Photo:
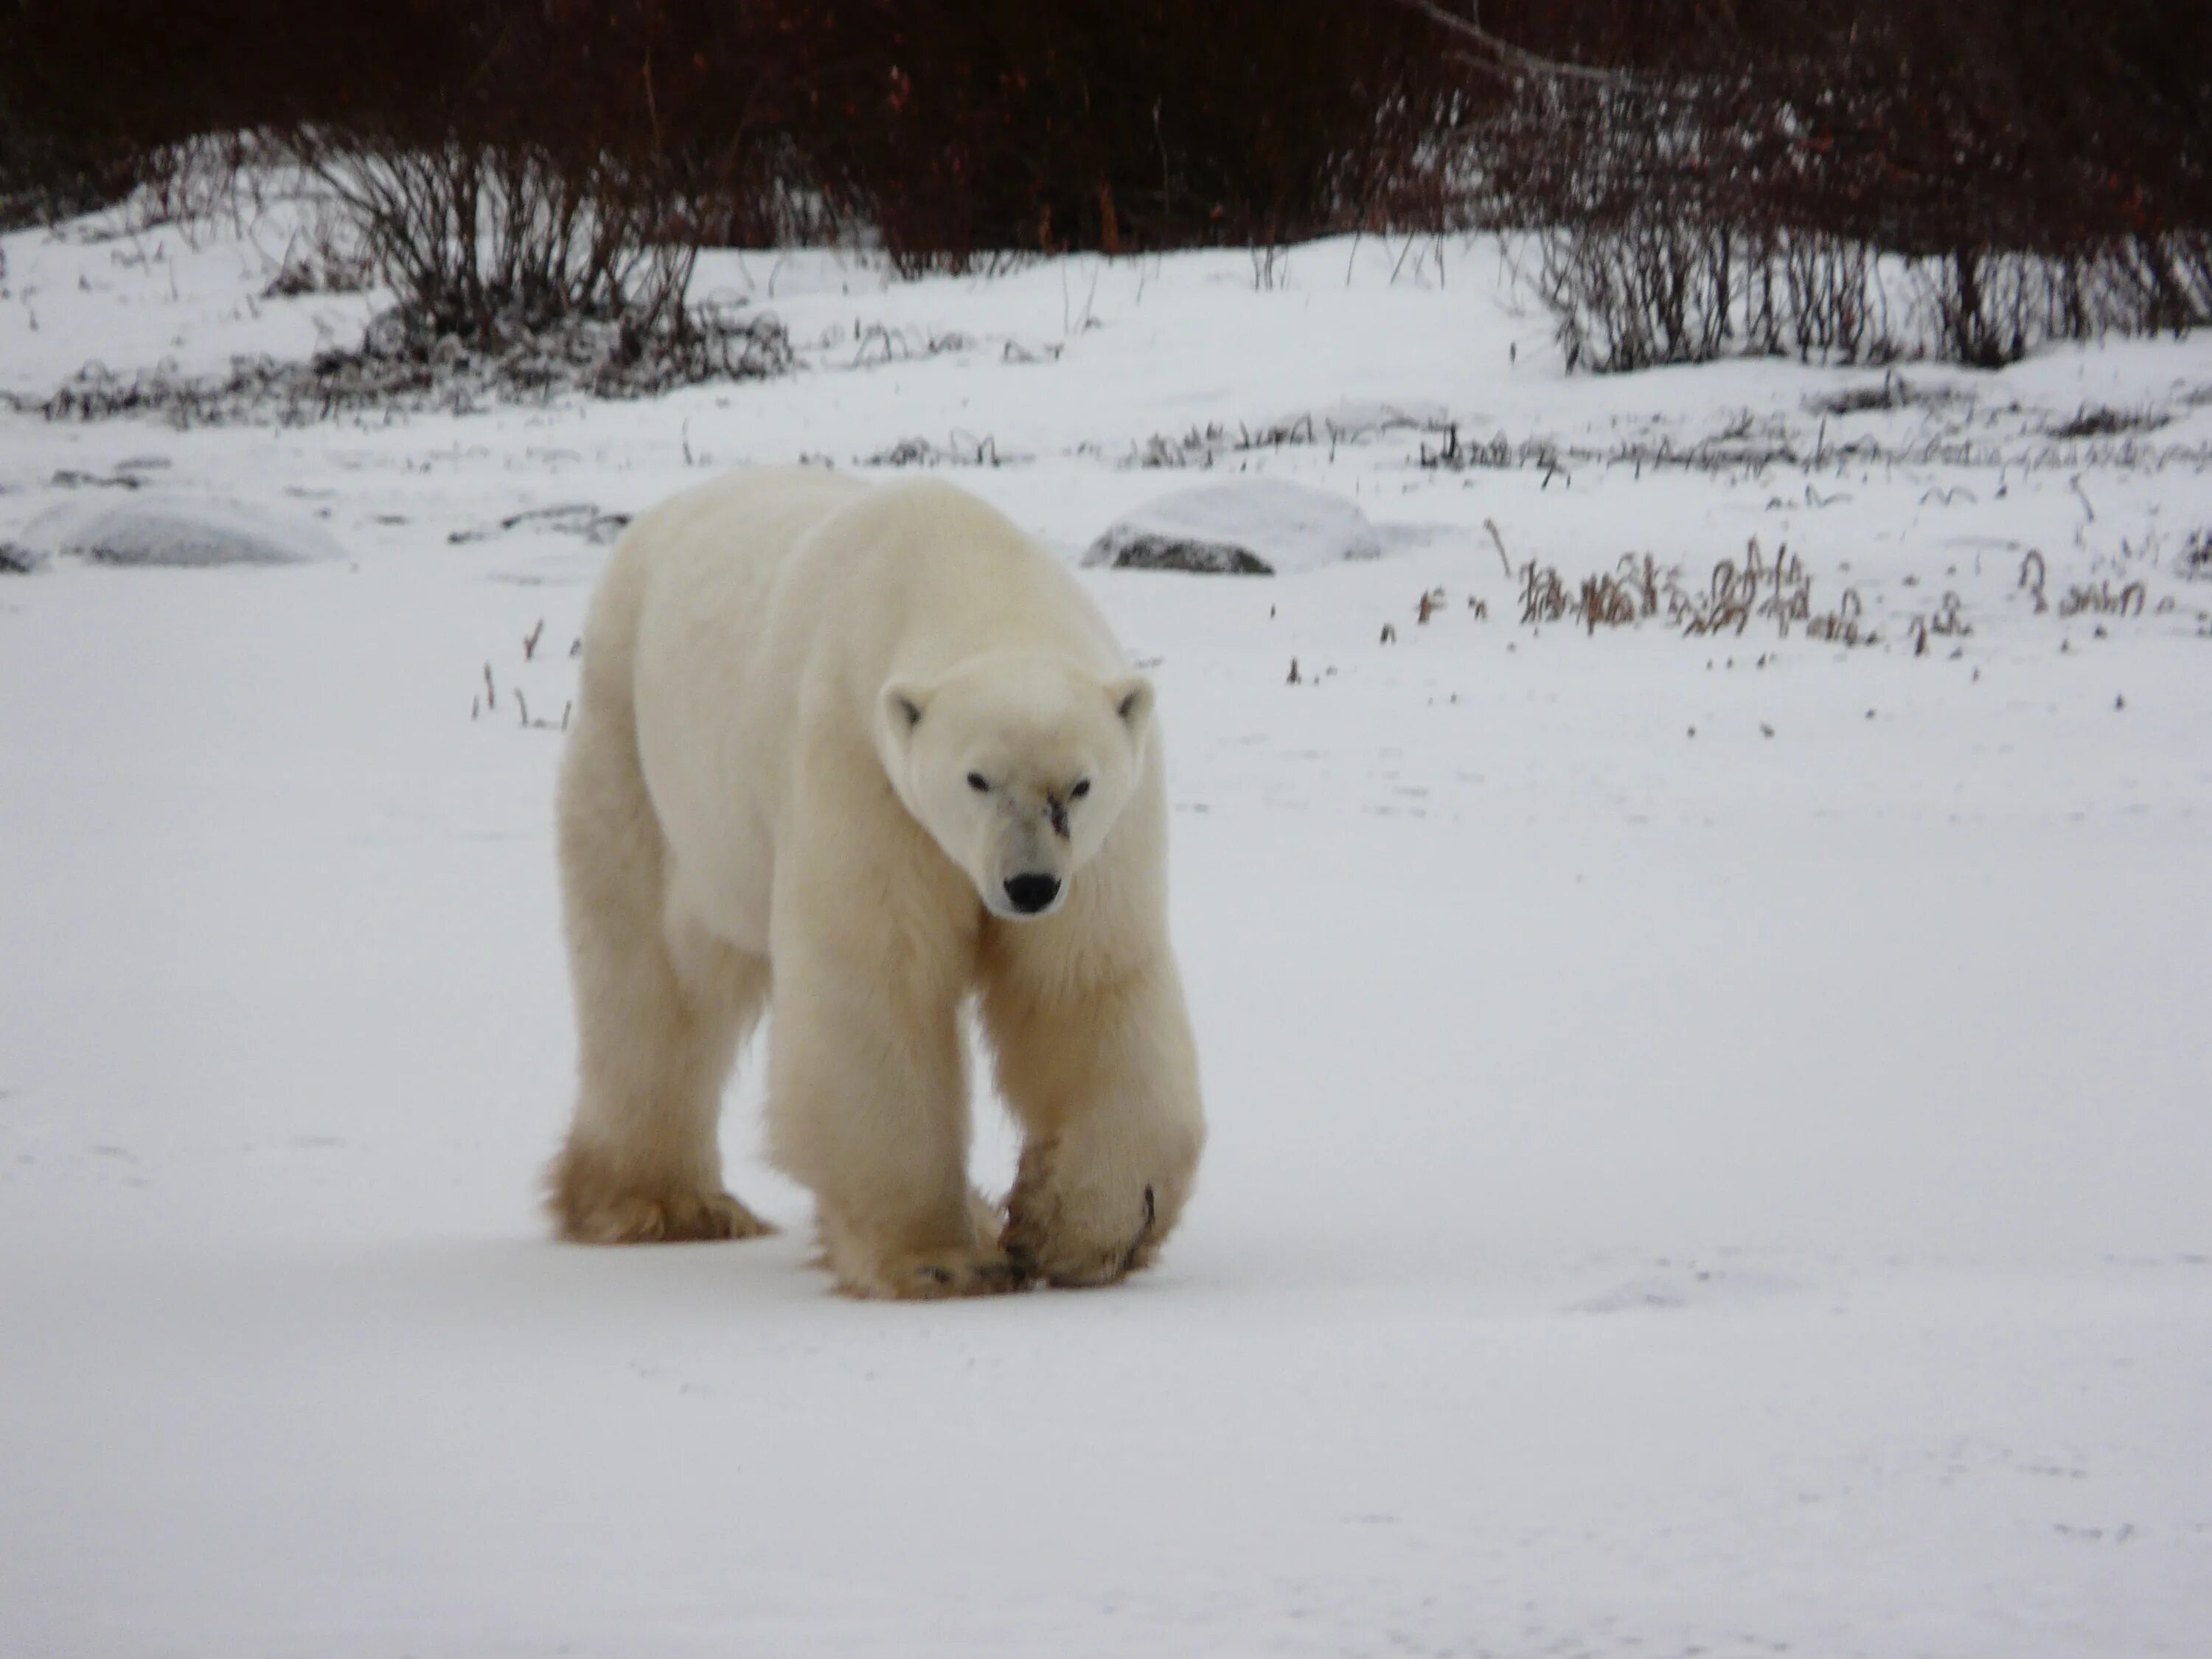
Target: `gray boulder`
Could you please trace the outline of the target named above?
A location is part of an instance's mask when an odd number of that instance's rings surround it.
[[[1136,508],[1111,525],[1081,556],[1085,566],[1121,568],[1166,569],[1237,574],[1288,574],[1381,556],[1383,544],[1374,526],[1354,503],[1334,494],[1279,480],[1250,477],[1215,483],[1174,492]]]
[[[343,549],[320,527],[225,501],[136,491],[118,500],[68,504],[35,520],[24,532],[22,541],[35,555],[70,556],[118,566],[198,568],[230,565],[283,565],[344,557]]]

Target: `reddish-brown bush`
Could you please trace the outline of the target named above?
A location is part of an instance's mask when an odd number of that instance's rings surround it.
[[[305,132],[402,154],[459,144],[603,192],[673,240],[775,241],[865,226],[908,269],[1005,249],[1132,249],[1294,238],[1337,228],[1509,222],[1568,234],[1553,269],[1589,293],[1648,294],[1657,311],[1624,322],[1625,359],[1743,347],[1859,356],[1881,348],[1866,306],[1865,261],[1881,252],[1919,260],[1951,356],[1999,362],[2039,332],[2194,324],[2212,310],[2212,9],[2179,0],[1784,0],[1721,8],[1706,0],[1483,0],[1480,39],[1467,0],[15,0],[0,10],[0,211],[68,210],[125,180],[149,152],[204,131]],[[1549,74],[1528,54],[1605,73]]]

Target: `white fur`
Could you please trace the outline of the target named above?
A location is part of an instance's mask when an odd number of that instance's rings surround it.
[[[816,469],[740,471],[672,500],[633,525],[612,557],[586,623],[582,689],[559,793],[561,862],[581,1047],[575,1123],[551,1173],[553,1210],[566,1237],[598,1242],[750,1236],[763,1224],[722,1189],[715,1129],[727,1073],[746,1030],[770,1009],[770,1155],[816,1194],[823,1247],[842,1287],[854,1294],[915,1297],[1007,1289],[1037,1275],[1064,1285],[1107,1282],[1149,1261],[1182,1211],[1203,1139],[1195,1054],[1166,927],[1166,805],[1151,686],[1128,667],[1101,616],[1058,563],[980,501],[933,482],[873,488]],[[969,1087],[958,1014],[976,993],[1000,1088],[1025,1134],[1018,1175],[1002,1218],[968,1187]]]

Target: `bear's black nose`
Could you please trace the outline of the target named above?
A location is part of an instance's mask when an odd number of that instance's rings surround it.
[[[1015,909],[1024,914],[1035,914],[1048,907],[1058,896],[1060,884],[1054,875],[1044,873],[1026,873],[1010,878],[1005,884],[1006,895]]]

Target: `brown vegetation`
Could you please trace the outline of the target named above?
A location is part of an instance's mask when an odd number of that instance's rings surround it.
[[[2002,363],[2047,337],[2196,325],[2212,311],[2212,10],[2166,0],[2063,7],[2051,0],[1784,0],[1755,8],[1713,8],[1698,0],[1418,0],[1354,7],[1333,0],[854,0],[832,7],[782,0],[20,0],[0,13],[0,220],[74,211],[138,179],[179,142],[210,132],[275,136],[349,192],[373,253],[445,331],[479,337],[551,311],[677,335],[692,249],[865,234],[908,271],[1030,252],[1277,244],[1328,231],[1522,227],[1542,235],[1536,278],[1572,362],[1603,369],[1753,350],[1858,362],[1925,349],[1966,363]],[[1881,278],[1884,259],[1909,261],[1910,293]],[[495,233],[481,252],[451,232],[461,222]]]

